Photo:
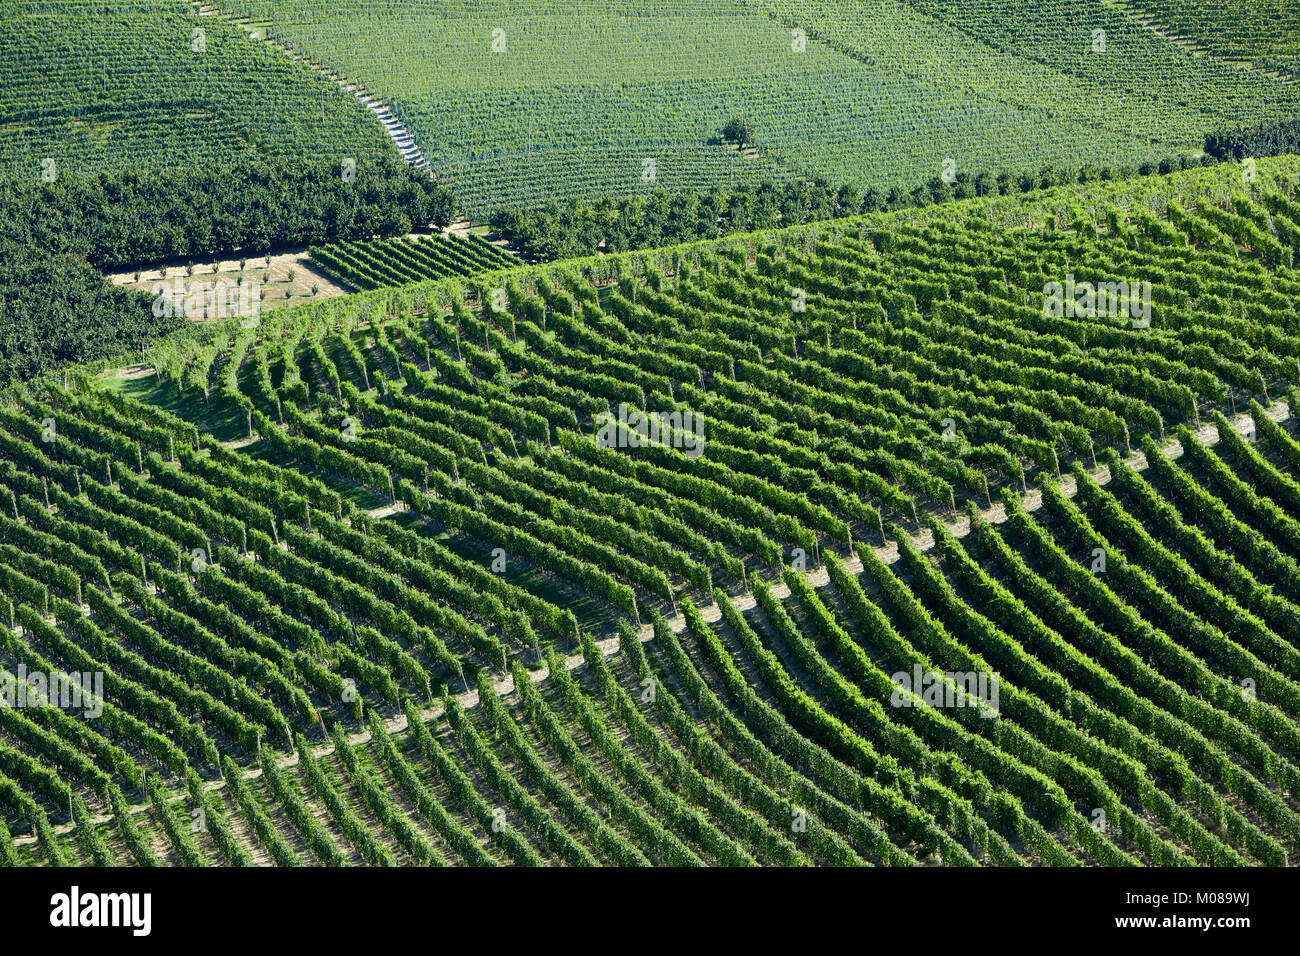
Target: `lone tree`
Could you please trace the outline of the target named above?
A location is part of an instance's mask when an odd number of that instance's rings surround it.
[[[748,145],[753,146],[753,138],[751,129],[746,121],[737,117],[732,117],[721,129],[722,138],[728,142],[735,143],[740,150]]]

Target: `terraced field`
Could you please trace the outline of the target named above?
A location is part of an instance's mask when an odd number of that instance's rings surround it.
[[[1300,846],[1300,574],[1300,427],[1288,411],[1300,373],[1296,310],[1300,160],[1263,160],[1249,192],[1227,169],[884,216],[380,290],[277,311],[256,324],[190,330],[156,353],[156,375],[54,378],[8,393],[0,411],[0,665],[11,689],[49,674],[101,674],[102,684],[76,707],[0,707],[0,855],[7,863],[541,864],[1287,864]],[[1149,298],[1121,315],[1053,314],[1051,282],[1150,284]],[[641,440],[639,413],[656,413],[657,440]]]
[[[358,289],[368,289],[460,275],[467,276],[512,266],[517,263],[509,253],[477,236],[458,237],[453,235],[410,240],[404,239],[341,243],[310,249],[310,256],[313,263],[330,275]]]
[[[0,14],[0,178],[37,181],[73,171],[83,175],[105,169],[176,167],[213,161],[284,156],[358,160],[395,152],[382,127],[357,100],[311,70],[301,67],[219,18],[200,15],[195,5],[171,0],[9,0]]]
[[[741,184],[798,175],[864,187],[910,189],[944,171],[1021,173],[1051,167],[1124,166],[1199,151],[1209,130],[1293,116],[1299,92],[1258,71],[1240,70],[1214,56],[1197,57],[1102,0],[1057,0],[1033,4],[992,0],[960,5],[896,0],[722,0],[718,2],[456,2],[433,5],[409,0],[289,1],[223,0],[220,9],[389,102],[441,179],[453,184],[468,215],[478,221],[500,206],[539,207],[556,200]],[[754,141],[742,155],[718,136],[733,116],[748,121]],[[1107,35],[1094,51],[1094,29]]]
[[[1119,5],[1151,29],[1177,36],[1226,58],[1265,69],[1276,69],[1293,76],[1300,61],[1300,9],[1291,0],[1233,0],[1212,4],[1199,3],[1194,0],[1121,0]]]

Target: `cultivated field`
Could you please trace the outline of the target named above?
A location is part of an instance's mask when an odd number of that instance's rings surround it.
[[[152,350],[156,375],[53,378],[14,392],[0,415],[0,660],[9,673],[102,673],[102,710],[0,708],[0,852],[9,862],[751,864],[1286,864],[1300,847],[1300,428],[1289,410],[1300,373],[1296,310],[1300,163],[1262,159],[1250,184],[1236,164],[1119,184],[1076,187],[408,285],[277,310],[254,323],[188,329]],[[1143,289],[1110,312],[1074,290]],[[656,413],[657,441],[640,440],[640,414]],[[1071,322],[1051,284],[1070,282]]]
[[[393,151],[381,127],[357,100],[317,74],[296,65],[218,17],[200,16],[195,5],[173,0],[9,0],[0,14],[0,178],[37,182],[68,173],[83,175],[105,169],[187,166],[213,161],[293,155],[322,159],[369,158]]]
[[[1300,9],[1288,0],[1233,0],[1212,4],[1199,3],[1194,0],[1120,0],[1119,5],[1149,28],[1167,36],[1174,36],[1196,47],[1212,51],[1215,55],[1266,70],[1276,70],[1293,77],[1300,62]]]
[[[517,264],[509,254],[477,235],[451,235],[426,238],[411,238],[337,244],[311,249],[311,260],[314,265],[358,289],[370,289],[459,275],[468,276]]]

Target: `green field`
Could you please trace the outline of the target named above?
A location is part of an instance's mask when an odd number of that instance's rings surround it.
[[[1024,13],[1022,4],[823,0],[694,4],[678,1],[557,3],[550,0],[432,4],[367,0],[342,2],[230,0],[222,8],[268,26],[271,36],[389,100],[439,175],[453,183],[467,212],[479,218],[502,204],[541,205],[550,199],[747,182],[794,173],[878,188],[910,187],[941,173],[946,159],[959,171],[1017,172],[1051,166],[1126,165],[1199,149],[1207,129],[1294,114],[1300,92],[1255,71],[1242,71],[1211,57],[1194,57],[1101,2],[1053,0]],[[732,115],[748,120],[757,151],[739,156],[733,147],[711,142]],[[1093,27],[1108,31],[1105,52],[1091,52]],[[655,183],[642,180],[645,159],[655,159]],[[808,36],[803,52],[793,51],[795,28]]]
[[[153,351],[157,374],[126,379],[73,374],[10,391],[0,409],[0,673],[102,672],[104,709],[0,708],[0,859],[13,863],[349,864],[1287,864],[1300,848],[1300,427],[1289,410],[1299,378],[1300,159],[1262,159],[1249,186],[1235,166],[961,203],[379,290],[276,311],[255,323],[188,331]],[[1151,284],[1145,310],[1059,317],[1047,300],[1065,282]],[[656,442],[602,441],[602,416],[618,409],[703,416],[702,434],[681,419]],[[915,670],[943,673],[938,700],[901,688]],[[953,694],[968,677],[978,702]]]
[[[352,96],[215,16],[200,16],[194,5],[176,0],[8,0],[0,12],[0,179],[39,180],[65,172],[90,173],[105,169],[188,166],[203,162],[294,155],[323,159],[374,157],[394,150],[379,124]]]
[[[0,867],[494,866],[1287,867],[1300,855],[1300,160],[1298,4],[1270,0],[248,0],[0,0]],[[375,906],[331,872],[332,912],[320,915],[303,874],[258,893],[301,947],[309,927],[372,929],[435,884],[404,873]],[[1067,893],[1035,871],[1032,885],[1073,925],[1109,924],[1123,877],[1097,873]],[[159,928],[241,914],[237,893],[189,893],[171,870],[158,897]],[[986,929],[1025,929],[1031,894],[1011,893]],[[922,913],[944,895],[885,874]]]
[[[1225,0],[1211,4],[1188,0],[1118,0],[1117,5],[1159,30],[1183,38],[1226,58],[1252,64],[1264,69],[1277,69],[1294,75],[1300,63],[1300,8],[1291,0]]]

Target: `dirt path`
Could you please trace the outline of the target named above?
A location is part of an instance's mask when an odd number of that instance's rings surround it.
[[[980,519],[992,523],[1003,523],[1007,519],[1004,505],[998,503],[980,511]],[[806,578],[815,588],[829,586],[829,575],[824,565],[805,572]],[[499,673],[493,679],[493,686],[498,695],[509,695],[515,688],[513,676]],[[945,522],[951,534],[960,538],[970,533],[969,521],[964,515]],[[595,643],[607,658],[619,652],[620,636],[615,633]],[[883,563],[892,564],[899,559],[897,544],[871,549]],[[1206,446],[1219,442],[1219,433],[1213,424],[1205,424],[1197,432],[1197,437]],[[1267,410],[1270,419],[1280,422],[1291,416],[1285,401],[1276,401]],[[479,696],[477,689],[454,695],[460,706],[469,710],[478,706]],[[731,597],[733,605],[743,613],[756,605],[753,595],[742,593]],[[910,538],[919,550],[926,551],[934,547],[933,535],[927,530]],[[1241,413],[1231,420],[1238,432],[1246,436],[1253,428],[1249,414]],[[400,714],[384,722],[389,733],[401,733],[407,729],[406,716]],[[715,603],[699,609],[705,622],[714,623],[721,619],[721,608]],[[423,709],[420,716],[427,722],[442,716],[445,707],[439,701]],[[1041,508],[1041,493],[1032,488],[1023,498],[1026,510],[1033,511]],[[1176,459],[1184,453],[1178,441],[1170,439],[1160,449],[1167,458]],[[1127,456],[1126,463],[1135,470],[1144,471],[1148,465],[1145,455],[1136,451]],[[842,557],[846,570],[859,575],[864,568],[857,554]],[[571,672],[585,665],[583,655],[575,654],[564,657],[564,668]],[[666,625],[679,634],[685,630],[686,622],[681,614],[663,619]],[[1065,476],[1060,483],[1065,497],[1073,497],[1077,490],[1073,477]],[[1102,485],[1110,480],[1109,468],[1103,465],[1089,472]],[[372,735],[367,729],[346,738],[352,745],[368,743]],[[549,668],[528,671],[531,682],[539,684],[549,678]],[[300,760],[297,753],[278,758],[277,765],[284,768],[296,766]],[[323,743],[311,748],[316,757],[334,753],[334,743]],[[770,589],[779,600],[789,596],[789,587],[777,581]],[[638,629],[638,639],[645,643],[653,640],[653,628],[647,624]],[[35,844],[34,834],[14,837],[15,845]],[[259,766],[244,770],[244,779],[255,779],[263,774]],[[68,823],[54,827],[56,833],[65,834],[73,831],[75,825]],[[208,791],[225,787],[224,779],[206,783]],[[131,807],[131,813],[139,813],[148,810],[148,802]],[[97,824],[112,821],[111,814],[92,817]]]

